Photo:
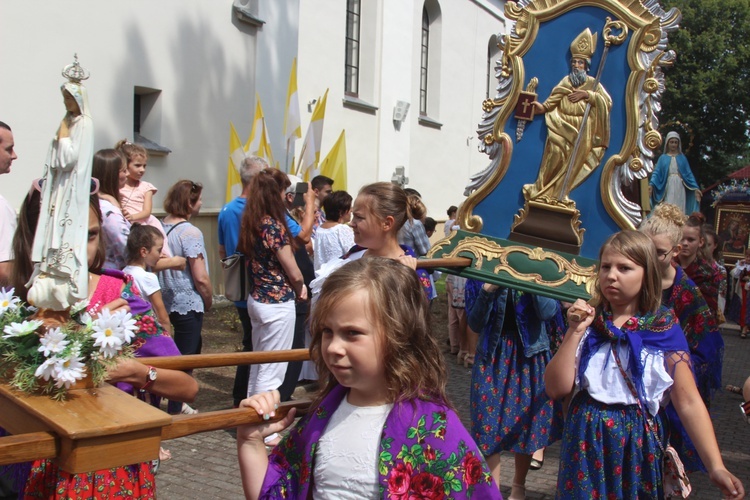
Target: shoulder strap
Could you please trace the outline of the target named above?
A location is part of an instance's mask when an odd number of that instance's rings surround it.
[[[648,410],[644,407],[630,378],[622,365],[617,348],[617,344],[612,343],[612,352],[619,369],[626,383],[637,402],[639,411],[642,415],[644,419],[644,424],[647,431],[652,433],[658,446],[664,455],[665,453],[665,449],[654,428],[654,422],[648,413]]]
[[[173,225],[167,232],[166,230],[166,236],[168,236],[174,229],[182,224],[189,222],[187,221],[182,221],[178,223]]]

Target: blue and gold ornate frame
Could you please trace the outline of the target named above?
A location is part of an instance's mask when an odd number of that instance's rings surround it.
[[[618,230],[635,228],[641,220],[643,211],[637,197],[631,196],[652,170],[654,154],[662,143],[657,116],[664,87],[663,67],[673,63],[676,55],[667,48],[667,33],[677,28],[681,15],[675,8],[665,13],[657,1],[573,0],[524,0],[506,3],[505,12],[511,31],[499,38],[500,57],[496,68],[497,94],[482,103],[484,113],[478,131],[482,144],[480,148],[491,159],[488,167],[471,178],[458,218],[462,229],[437,244],[429,256],[466,256],[472,258],[473,265],[459,274],[563,298],[587,297],[591,291],[599,249],[604,240]],[[591,60],[591,76],[598,70],[604,51],[603,29],[608,20],[622,22],[621,43],[609,47],[600,81],[612,98],[609,145],[598,166],[586,180],[569,193],[573,208],[549,205],[539,221],[550,225],[551,233],[559,223],[555,215],[569,219],[579,241],[574,252],[561,251],[554,245],[512,242],[514,228],[529,212],[529,201],[523,196],[523,186],[534,182],[539,172],[547,131],[543,116],[526,122],[521,140],[516,140],[519,121],[514,114],[519,97],[534,77],[539,81],[536,90],[541,103],[570,69],[570,43],[586,28],[598,34],[596,50]]]

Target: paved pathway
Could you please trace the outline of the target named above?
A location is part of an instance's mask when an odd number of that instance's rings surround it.
[[[209,498],[234,499],[243,497],[236,457],[235,441],[232,432],[216,431],[173,440],[166,444],[175,458],[163,464],[157,478],[159,499],[198,499]],[[738,407],[742,397],[721,390],[714,399],[712,417],[722,452],[727,468],[741,479],[746,488],[750,488],[750,428],[741,418]],[[741,340],[736,329],[728,328],[723,331],[726,346],[723,375],[724,384],[740,385],[750,373],[750,340]],[[547,450],[542,470],[530,472],[527,481],[527,499],[550,499],[554,497],[560,447],[558,442]],[[470,369],[454,365],[452,358],[449,362],[450,374],[448,392],[464,421],[468,426],[469,391]],[[718,498],[720,493],[710,484],[705,474],[692,474],[693,498],[701,499]],[[513,462],[511,453],[502,457],[502,484],[510,484],[513,472]],[[509,488],[501,487],[504,496],[509,495]]]

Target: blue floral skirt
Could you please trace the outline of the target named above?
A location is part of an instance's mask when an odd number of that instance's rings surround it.
[[[655,440],[654,433],[646,430],[643,418],[636,405],[607,405],[594,400],[586,391],[577,394],[571,403],[564,429],[556,495],[556,499],[657,499],[663,497],[661,481],[661,452]],[[657,432],[662,439],[660,418],[656,417]]]
[[[518,333],[511,335],[503,335],[489,364],[477,358],[472,374],[471,397],[471,427],[472,435],[483,454],[487,456],[503,451],[510,451],[528,455],[559,440],[561,436],[563,423],[561,405],[550,400],[546,394],[544,384],[544,372],[551,356],[548,350],[528,358],[524,356]]]

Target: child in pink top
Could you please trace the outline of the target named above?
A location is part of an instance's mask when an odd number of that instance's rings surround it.
[[[166,235],[161,224],[156,217],[152,215],[152,197],[158,191],[154,185],[141,179],[146,171],[148,156],[146,149],[140,145],[129,142],[124,138],[116,144],[115,149],[122,152],[127,159],[127,175],[126,184],[120,190],[121,205],[125,216],[131,223],[136,222],[149,225],[159,230],[166,241]],[[168,257],[172,256],[168,245],[164,245],[162,255]]]

